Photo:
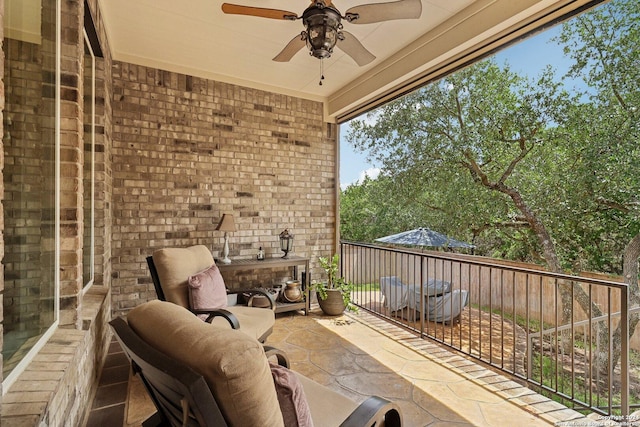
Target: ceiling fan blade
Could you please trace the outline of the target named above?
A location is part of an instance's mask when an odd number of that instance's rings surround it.
[[[226,3],[222,3],[222,11],[227,14],[234,14],[261,17],[275,19],[288,20],[286,19],[292,20],[297,19],[297,14],[289,11],[265,8],[252,7]]]
[[[299,34],[290,41],[285,47],[277,56],[273,58],[273,61],[282,62],[287,62],[291,60],[294,55],[306,45],[305,41],[300,34]]]
[[[421,16],[422,8],[421,0],[399,0],[391,2],[367,4],[356,6],[346,11],[347,20],[349,20],[349,15],[357,14],[359,18],[349,21],[355,24],[365,24],[374,23],[391,20],[404,19],[416,19]]]
[[[373,61],[376,57],[364,47],[354,35],[346,31],[342,31],[344,38],[343,40],[339,40],[337,46],[352,58],[360,66],[366,65]]]

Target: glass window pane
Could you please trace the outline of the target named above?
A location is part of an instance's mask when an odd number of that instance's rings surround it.
[[[55,320],[55,174],[55,33],[56,0],[5,0],[4,44],[5,58],[4,64],[6,100],[4,115],[4,201],[5,250],[4,261],[4,316],[3,375],[5,379]]]
[[[83,282],[86,287],[93,283],[94,275],[94,193],[95,183],[94,178],[95,142],[95,59],[86,32],[84,38],[85,42],[84,69],[84,103],[83,107],[84,127],[84,152],[83,185],[83,208],[84,212],[83,225],[84,229],[83,238]]]

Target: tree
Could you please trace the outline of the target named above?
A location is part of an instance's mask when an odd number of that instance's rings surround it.
[[[640,115],[640,52],[638,48],[640,41],[640,4],[634,0],[618,0],[588,14],[583,15],[564,26],[558,41],[564,45],[565,53],[575,61],[568,74],[571,78],[582,77],[590,89],[581,95],[590,101],[578,106],[574,111],[566,132],[567,137],[579,142],[581,153],[576,169],[575,189],[588,196],[578,199],[575,208],[595,218],[606,236],[610,236],[611,246],[623,254],[623,277],[629,289],[631,304],[640,305],[640,291],[638,287],[638,258],[640,254]],[[621,330],[619,325],[612,335],[614,353],[612,366],[616,365],[620,355]],[[629,319],[629,337],[633,334],[640,318],[635,312]],[[601,332],[599,336],[600,348],[609,348],[609,334]],[[598,355],[603,363],[607,361],[606,353]],[[626,241],[624,247],[619,246]]]
[[[373,242],[375,238],[383,236],[389,228],[393,228],[397,224],[402,225],[405,221],[404,215],[407,211],[401,208],[402,203],[398,203],[397,186],[385,177],[380,177],[374,181],[367,176],[362,183],[351,185],[341,192],[340,203],[341,239],[364,242]]]
[[[468,224],[463,215],[472,215],[472,209],[463,209],[461,205],[467,203],[469,199],[479,200],[478,195],[469,190],[469,185],[459,184],[460,194],[469,193],[467,197],[446,198],[449,194],[441,194],[437,192],[430,192],[429,189],[444,185],[455,185],[456,176],[448,177],[446,182],[439,183],[432,179],[419,191],[414,191],[411,187],[414,183],[412,177],[401,174],[393,177],[383,175],[374,180],[367,178],[361,183],[351,185],[341,192],[340,200],[341,234],[342,239],[364,242],[373,242],[377,238],[387,235],[425,226],[438,230],[457,238],[465,240],[469,233],[457,233]],[[473,206],[481,206],[478,202]]]
[[[563,272],[551,234],[545,224],[543,212],[546,206],[534,204],[536,200],[545,200],[541,193],[552,193],[552,183],[531,182],[527,179],[545,177],[529,173],[532,168],[554,169],[555,153],[567,153],[553,137],[550,123],[559,123],[565,118],[570,99],[555,80],[551,70],[547,70],[537,82],[532,82],[510,71],[508,67],[500,68],[493,60],[487,60],[460,71],[382,108],[377,120],[373,125],[363,121],[352,123],[353,132],[348,136],[357,144],[379,154],[388,152],[382,160],[383,165],[405,165],[405,174],[421,177],[425,182],[434,177],[463,175],[469,177],[475,185],[491,195],[491,203],[483,206],[486,210],[474,221],[481,220],[482,224],[494,222],[524,222],[536,237],[541,255],[552,272]],[[560,286],[563,303],[563,322],[569,322],[571,318],[571,292],[568,283]],[[447,186],[441,191],[446,195],[451,188]]]
[[[536,82],[530,82],[510,71],[508,67],[502,69],[493,61],[489,60],[460,71],[382,108],[375,122],[356,121],[352,123],[352,132],[347,136],[355,145],[376,155],[391,177],[414,177],[411,185],[416,199],[425,194],[420,183],[443,183],[438,189],[432,188],[428,198],[434,205],[470,194],[471,201],[461,200],[469,206],[475,197],[480,203],[479,208],[466,217],[468,228],[480,228],[486,224],[525,223],[536,235],[545,260],[553,271],[561,271],[554,245],[535,204],[535,193],[544,192],[544,187],[527,181],[529,169],[536,167],[553,168],[553,154],[546,139],[548,124],[560,121],[569,99],[567,93],[562,93],[549,70]],[[445,204],[439,204],[440,209],[445,209]],[[535,88],[544,87],[544,91]]]
[[[477,193],[480,197],[475,215],[460,215],[468,229],[482,230],[495,237],[499,231],[515,230],[552,272],[564,272],[597,265],[620,270],[619,254],[627,247],[624,272],[632,293],[637,294],[637,255],[627,268],[627,262],[637,251],[640,152],[638,137],[638,88],[640,64],[638,60],[638,2],[624,0],[611,3],[598,10],[566,23],[559,40],[575,60],[569,78],[583,76],[587,90],[569,95],[563,88],[561,79],[549,68],[535,81],[524,78],[490,60],[481,62],[421,89],[378,110],[372,122],[354,121],[348,139],[357,147],[368,152],[383,164],[383,172],[393,178],[404,179],[415,199],[444,210],[443,201],[453,199],[455,194]],[[601,313],[583,289],[570,283],[561,283],[559,287],[563,305],[562,321],[570,322],[572,295],[586,312]],[[424,182],[441,184],[424,192]],[[465,188],[464,177],[469,178],[475,184]],[[634,316],[632,326],[638,323]]]

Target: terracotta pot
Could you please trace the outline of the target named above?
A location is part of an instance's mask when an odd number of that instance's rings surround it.
[[[323,300],[317,292],[317,299],[321,309],[327,315],[334,316],[342,314],[346,308],[342,295],[341,291],[336,289],[327,289],[327,298]]]

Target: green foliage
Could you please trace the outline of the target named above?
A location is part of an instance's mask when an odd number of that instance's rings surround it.
[[[351,121],[347,141],[383,166],[380,177],[346,188],[341,195],[341,232],[343,239],[370,242],[381,236],[424,226],[476,244],[478,254],[545,264],[553,269],[571,271],[592,270],[615,274],[622,274],[622,255],[626,244],[640,231],[640,52],[640,1],[616,0],[565,23],[557,40],[574,63],[566,77],[549,67],[536,78],[525,78],[491,59],[470,66],[384,106],[362,119]],[[585,84],[565,89],[578,78]]]
[[[573,106],[562,129],[557,134],[566,141],[574,154],[571,174],[568,178],[573,197],[567,198],[566,207],[569,213],[565,222],[559,225],[558,239],[567,250],[567,261],[574,264],[576,269],[590,268],[602,271],[619,273],[624,248],[630,237],[640,232],[640,116],[640,52],[637,47],[640,42],[640,2],[628,0],[617,0],[605,6],[583,15],[563,26],[562,32],[557,41],[563,44],[565,52],[574,61],[567,77],[584,78],[587,88],[578,94],[584,101]]]
[[[357,292],[363,292],[380,291],[380,285],[377,281],[372,283],[368,283],[356,285],[355,284],[353,290]]]
[[[318,257],[321,266],[325,271],[327,278],[327,282],[318,282],[312,283],[310,289],[317,292],[320,298],[324,301],[327,297],[327,289],[333,289],[340,290],[344,304],[347,310],[354,312],[358,312],[358,307],[352,304],[351,293],[354,288],[352,284],[344,280],[344,278],[338,275],[339,269],[339,254],[335,254],[331,257]]]
[[[555,357],[550,357],[546,355],[535,352],[533,353],[531,379],[541,381],[540,384],[546,388],[539,388],[539,393],[564,405],[571,403],[557,394],[549,391],[549,389],[554,389],[571,396],[572,398],[587,404],[591,403],[595,406],[606,407],[610,398],[613,409],[612,415],[620,415],[621,394],[613,389],[595,390],[594,385],[595,381],[589,381],[587,376],[576,375],[563,368],[562,363],[559,364]],[[640,397],[633,392],[630,394],[629,404],[635,406],[640,405]],[[574,408],[587,413],[591,412],[585,409]],[[632,350],[630,357],[637,357]]]
[[[550,87],[542,97],[529,94],[533,85],[506,68],[502,69],[492,61],[486,61],[470,67],[381,108],[374,121],[354,121],[348,139],[362,150],[367,150],[383,164],[383,173],[387,180],[380,185],[388,187],[390,182],[402,191],[388,191],[389,198],[371,197],[378,203],[397,207],[403,213],[394,215],[390,219],[409,217],[412,221],[374,237],[421,226],[428,226],[462,240],[471,240],[483,247],[482,240],[475,240],[491,228],[510,230],[520,228],[523,222],[520,214],[503,192],[496,191],[497,187],[507,185],[507,179],[515,184],[522,180],[520,173],[532,169],[525,161],[527,153],[542,145],[540,135],[544,133],[542,124],[557,118],[560,103],[552,103],[552,94],[557,91],[557,85],[549,83]],[[499,241],[495,234],[488,239],[492,243]],[[550,75],[544,75],[542,80],[551,82]],[[383,191],[376,186],[379,195]]]
[[[377,238],[389,234],[389,230],[403,231],[412,227],[415,222],[409,200],[403,198],[402,191],[398,182],[388,177],[382,176],[375,180],[367,178],[359,185],[351,185],[341,192],[341,237],[345,240],[364,242],[372,242]]]

